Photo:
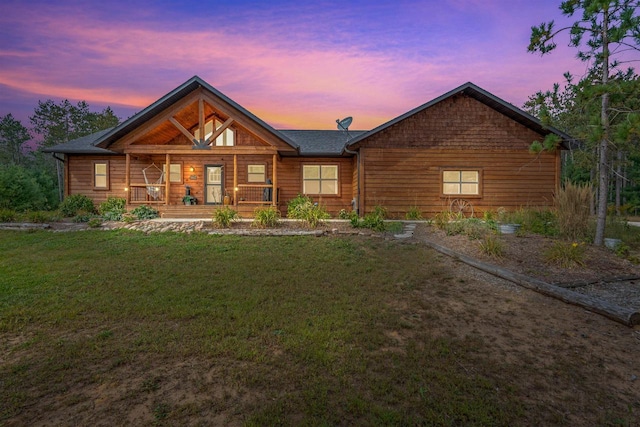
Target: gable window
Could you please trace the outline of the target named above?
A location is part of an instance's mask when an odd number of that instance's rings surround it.
[[[248,165],[248,172],[247,181],[251,183],[257,183],[255,182],[264,183],[266,180],[266,165],[262,164],[254,164],[252,165]]]
[[[105,160],[106,161],[93,161],[93,188],[97,190],[109,190],[109,162]]]
[[[480,170],[442,170],[442,193],[445,195],[480,195]]]
[[[182,167],[182,163],[171,163],[169,167],[169,182],[174,183],[183,183]],[[163,163],[162,168],[166,181],[166,164]]]
[[[216,138],[215,142],[212,142],[211,145],[220,146],[235,146],[235,134],[234,130],[228,127]],[[221,121],[215,120],[210,120],[205,123],[205,127],[204,132],[205,136],[204,138],[205,140],[212,136],[214,132],[214,129],[219,129],[222,125]],[[198,141],[200,138],[199,129],[194,129],[194,136]]]
[[[339,186],[338,183],[338,165],[303,165],[303,193],[313,195],[337,195]]]

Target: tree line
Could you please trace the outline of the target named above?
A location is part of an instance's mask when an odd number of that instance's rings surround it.
[[[22,211],[49,210],[56,209],[62,197],[63,169],[59,161],[52,156],[38,151],[42,148],[54,146],[117,125],[120,121],[109,106],[98,112],[91,111],[90,106],[84,100],[74,104],[66,99],[58,103],[51,100],[38,102],[33,115],[29,117],[30,129],[10,113],[0,118],[0,208]]]

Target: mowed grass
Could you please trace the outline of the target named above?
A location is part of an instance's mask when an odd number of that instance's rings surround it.
[[[70,233],[30,232],[0,232],[0,333],[3,354],[0,360],[0,423],[13,418],[27,423],[47,419],[47,410],[65,420],[88,420],[82,414],[121,414],[138,405],[147,405],[152,422],[180,425],[214,411],[223,423],[254,425],[323,425],[346,424],[385,425],[512,425],[522,421],[525,409],[518,396],[518,386],[484,373],[501,368],[488,366],[470,371],[464,367],[478,363],[473,353],[484,344],[472,338],[432,336],[420,324],[438,321],[438,307],[416,299],[416,290],[428,285],[445,293],[455,278],[439,266],[435,253],[423,247],[376,239],[295,237],[255,238],[164,233],[148,235],[123,231],[90,231]],[[193,376],[205,378],[200,366],[223,373],[217,388],[203,378],[190,400],[162,390],[170,376],[187,362],[193,364]],[[95,392],[126,382],[133,385],[119,395],[112,390],[107,408],[97,408]],[[420,316],[407,317],[413,306]]]

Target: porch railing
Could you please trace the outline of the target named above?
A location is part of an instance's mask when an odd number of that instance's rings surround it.
[[[235,193],[236,200],[238,204],[272,204],[274,200],[274,190],[272,184],[239,184]],[[277,194],[275,194],[275,200],[277,205]]]
[[[156,203],[160,204],[165,202],[165,184],[130,184],[129,189],[130,195],[130,203],[140,203],[151,204]]]

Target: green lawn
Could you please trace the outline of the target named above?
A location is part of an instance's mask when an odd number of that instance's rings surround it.
[[[458,279],[442,268],[437,255],[423,246],[372,238],[265,237],[255,238],[164,233],[148,235],[123,231],[87,231],[70,233],[32,232],[0,232],[0,422],[12,420],[28,424],[54,419],[63,424],[83,424],[94,418],[119,423],[183,425],[198,420],[228,424],[265,425],[351,425],[515,425],[526,421],[525,389],[499,373],[504,368],[489,361],[478,365],[478,357],[490,347],[472,335],[448,336],[432,333],[428,325],[442,320],[440,307],[415,296],[424,287],[445,298]]]

